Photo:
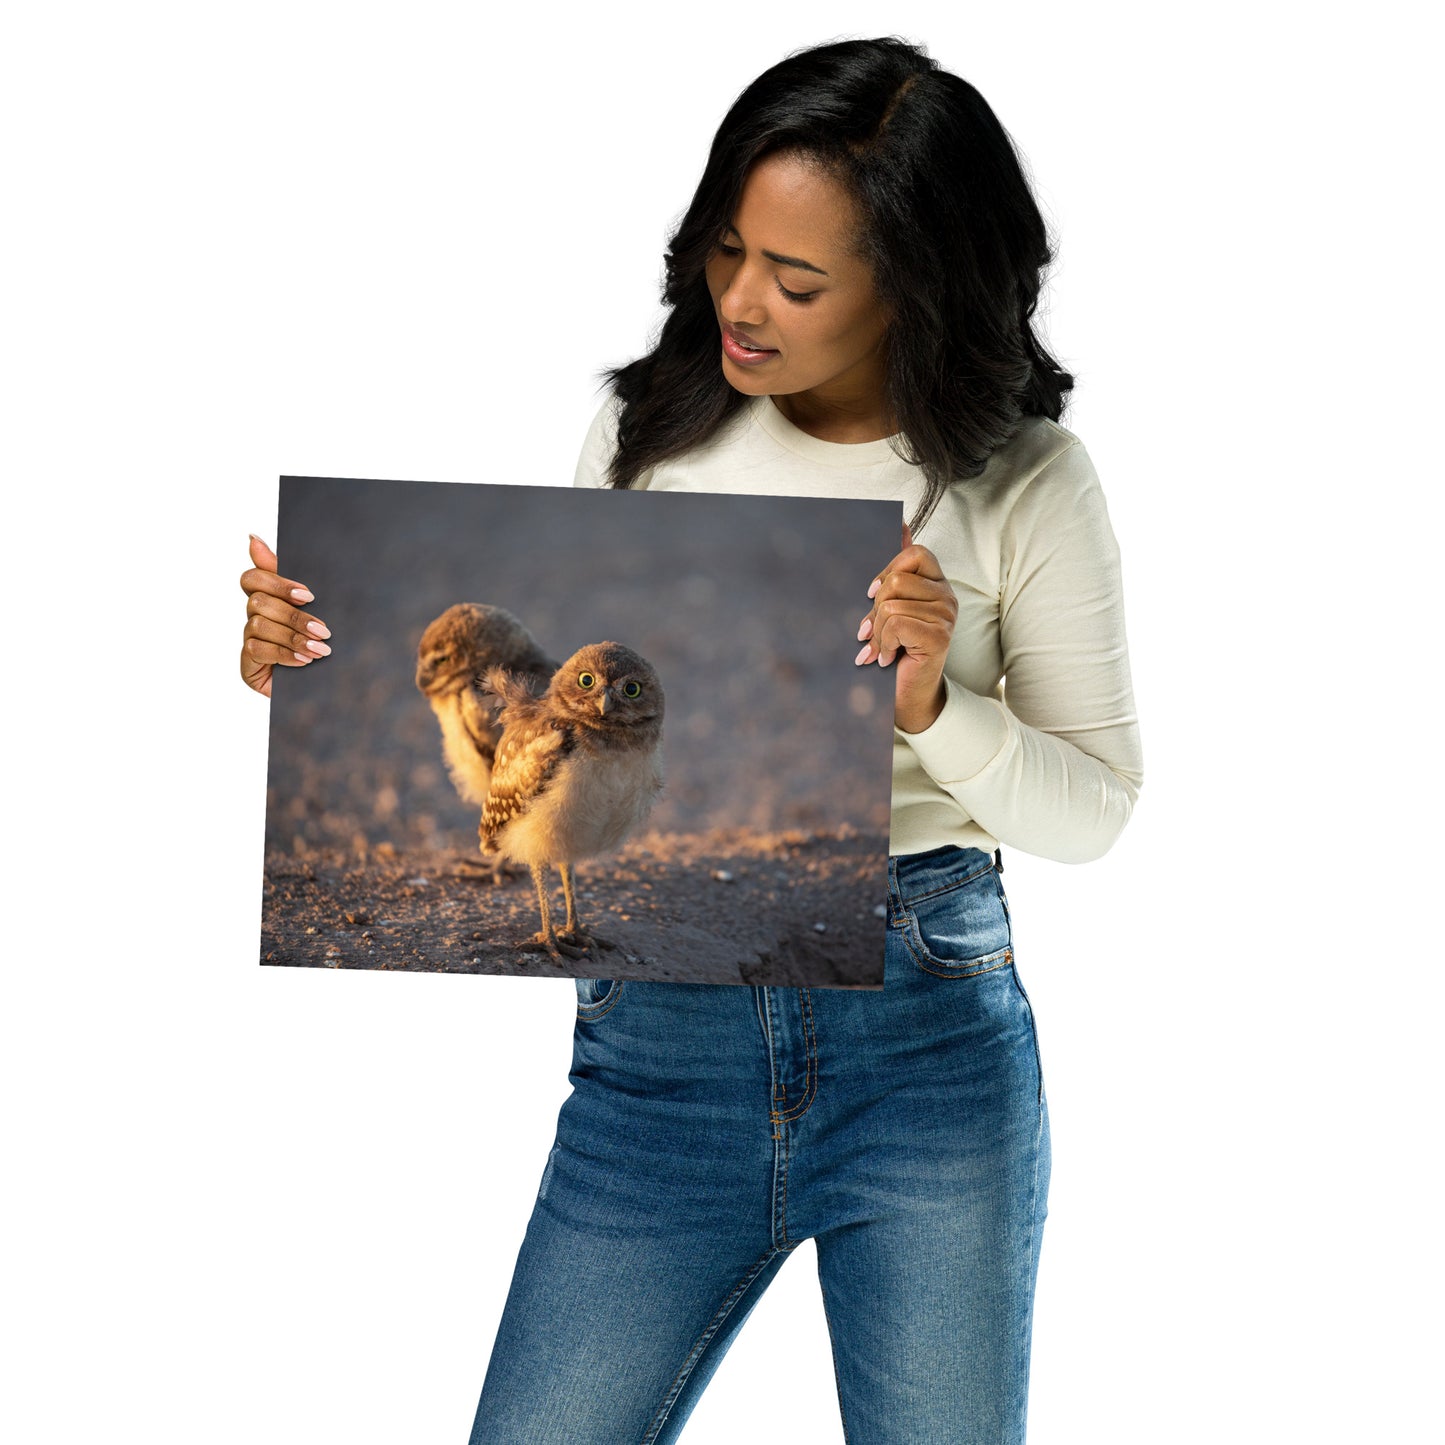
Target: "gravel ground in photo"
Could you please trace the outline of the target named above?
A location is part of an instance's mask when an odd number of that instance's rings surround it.
[[[539,944],[528,945],[540,925],[536,896],[529,874],[512,874],[499,884],[463,854],[414,850],[404,854],[385,844],[363,856],[325,848],[267,857],[261,955],[265,964],[505,974],[520,976],[602,976],[713,983],[875,987],[883,948],[886,872],[876,862],[886,840],[844,827],[830,832],[722,830],[701,835],[648,834],[608,861],[577,865],[578,914],[584,925],[616,946],[580,960],[554,958]],[[554,873],[553,902],[560,922],[561,893]]]

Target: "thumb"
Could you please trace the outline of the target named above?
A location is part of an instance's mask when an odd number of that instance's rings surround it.
[[[278,571],[278,564],[276,555],[262,539],[255,534],[250,534],[249,553],[253,565],[262,570],[274,573]]]
[[[913,539],[910,527],[906,519],[903,524],[902,539],[902,546],[904,550],[913,545]]]

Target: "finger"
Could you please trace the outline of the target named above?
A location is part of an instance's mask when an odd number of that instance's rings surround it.
[[[855,659],[855,665],[865,665],[877,659],[882,666],[889,666],[900,651],[906,651],[922,656],[946,654],[951,640],[953,619],[951,615],[940,616],[936,611],[919,609],[914,611],[889,611],[881,616],[875,633],[871,635]]]
[[[951,629],[957,617],[957,600],[950,591],[939,594],[924,594],[914,597],[881,597],[874,608],[861,620],[856,637],[861,643],[878,633],[884,619],[891,615],[910,615],[944,624]]]
[[[267,593],[257,592],[249,596],[247,602],[248,618],[258,614],[295,632],[302,635],[302,642],[307,638],[328,639],[332,636],[329,627],[319,618]]]
[[[890,597],[917,598],[940,598],[953,595],[952,588],[946,580],[927,576],[917,571],[890,571],[882,577],[880,586],[874,594],[874,606]]]
[[[903,524],[902,533],[902,549],[905,551],[914,545],[914,542],[909,523],[905,520]]]
[[[944,574],[936,557],[929,549],[912,543],[902,550],[875,576],[868,592],[869,597],[873,597],[890,574],[901,572],[918,573],[934,580],[944,580]]]
[[[886,600],[875,611],[874,634],[880,634],[890,620],[914,620],[951,631],[955,619],[956,609],[950,598],[939,601],[895,598]]]
[[[915,574],[894,574],[875,601],[873,609],[862,619],[857,634],[857,641],[865,641],[877,632],[884,618],[891,613],[930,617],[945,624],[951,630],[957,618],[958,606],[956,595],[947,583],[934,583]]]
[[[295,667],[306,665],[317,660],[317,655],[307,652],[300,652],[288,646],[263,637],[248,635],[243,642],[243,654],[254,663]]]
[[[249,534],[249,553],[254,567],[241,575],[241,586],[248,594],[262,588],[276,595],[300,602],[314,601],[313,593],[301,583],[277,575],[278,562],[275,552],[256,534]]]
[[[317,657],[330,655],[331,649],[327,643],[274,621],[260,614],[256,614],[248,618],[245,631],[246,638],[257,638],[287,649],[297,656],[306,655]]]
[[[251,560],[256,567],[263,571],[278,572],[278,565],[276,555],[269,545],[256,534],[249,534],[249,553]]]
[[[946,655],[950,633],[947,628],[932,619],[903,616],[888,618],[874,642],[879,654],[880,665],[888,666],[899,653],[905,652],[920,658]]]
[[[248,594],[263,592],[288,601],[306,603],[314,600],[314,594],[302,584],[294,580],[282,577],[271,571],[253,567],[240,575],[240,587]]]

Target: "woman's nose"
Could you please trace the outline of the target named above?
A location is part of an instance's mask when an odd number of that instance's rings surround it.
[[[766,322],[767,312],[762,300],[764,293],[760,287],[758,275],[745,265],[739,265],[729,281],[720,299],[720,310],[724,320],[739,327],[756,326]]]

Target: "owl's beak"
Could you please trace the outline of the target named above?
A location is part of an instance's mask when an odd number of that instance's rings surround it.
[[[597,704],[599,715],[605,715],[608,711],[613,702],[612,694],[610,688],[605,688],[599,697]]]

